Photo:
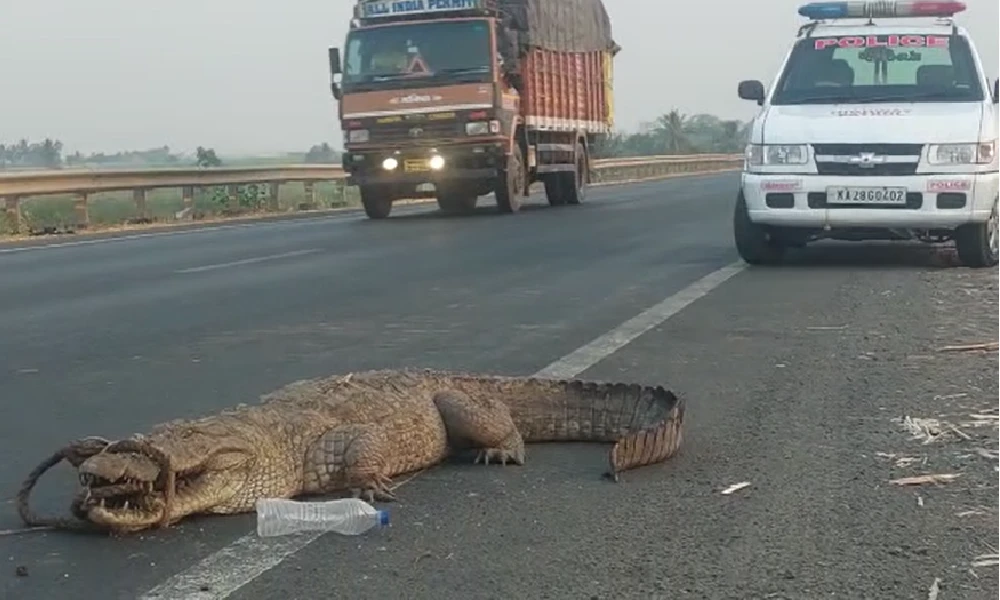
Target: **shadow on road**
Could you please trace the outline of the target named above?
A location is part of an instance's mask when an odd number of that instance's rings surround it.
[[[382,220],[364,219],[363,222],[381,225],[394,222],[404,222],[428,220],[454,219],[509,218],[516,218],[517,214],[500,214],[493,200],[485,200],[481,200],[475,210],[467,213],[453,214],[446,213],[437,208],[424,211],[394,215]],[[545,203],[522,204],[519,213],[529,213],[550,210],[570,210],[584,206],[552,207]]]
[[[847,242],[825,241],[812,244],[802,249],[788,250],[780,267],[834,268],[843,267],[854,269],[877,269],[894,268],[902,270],[925,270],[929,268],[953,268],[962,266],[952,244],[939,244],[931,245],[922,243],[894,242]]]

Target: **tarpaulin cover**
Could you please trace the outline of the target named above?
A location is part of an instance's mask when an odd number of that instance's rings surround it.
[[[613,40],[610,20],[602,0],[495,0],[497,9],[503,12],[508,28],[516,31],[521,51],[533,47],[558,51],[581,52],[612,50],[618,48]]]

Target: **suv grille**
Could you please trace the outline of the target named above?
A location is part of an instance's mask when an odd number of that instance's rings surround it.
[[[919,144],[895,144],[861,143],[855,144],[840,143],[836,144],[813,144],[816,157],[817,170],[820,175],[847,176],[898,176],[913,175],[916,171],[923,146]],[[847,162],[847,157],[860,157],[864,154],[872,154],[876,158],[888,159],[892,162]],[[903,156],[911,159],[904,162],[898,162]],[[835,156],[837,160],[829,160]]]
[[[816,155],[857,155],[861,153],[873,153],[877,155],[900,156],[920,156],[922,149],[922,144],[868,144],[862,143],[858,144],[841,143],[837,144],[813,144]]]

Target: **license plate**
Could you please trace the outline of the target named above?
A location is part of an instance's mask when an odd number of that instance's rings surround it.
[[[429,160],[423,159],[404,160],[404,170],[407,172],[413,172],[430,171]]]
[[[827,204],[905,204],[906,200],[907,189],[903,187],[833,187],[827,189]]]

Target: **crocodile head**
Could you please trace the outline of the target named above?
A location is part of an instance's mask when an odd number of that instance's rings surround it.
[[[73,511],[78,517],[113,531],[135,531],[171,523],[196,513],[211,512],[223,513],[246,509],[253,506],[250,482],[256,463],[256,453],[244,442],[234,442],[232,437],[220,438],[189,430],[169,443],[152,444],[139,440],[126,440],[111,444],[102,452],[89,457],[77,467],[83,489],[74,502]]]

